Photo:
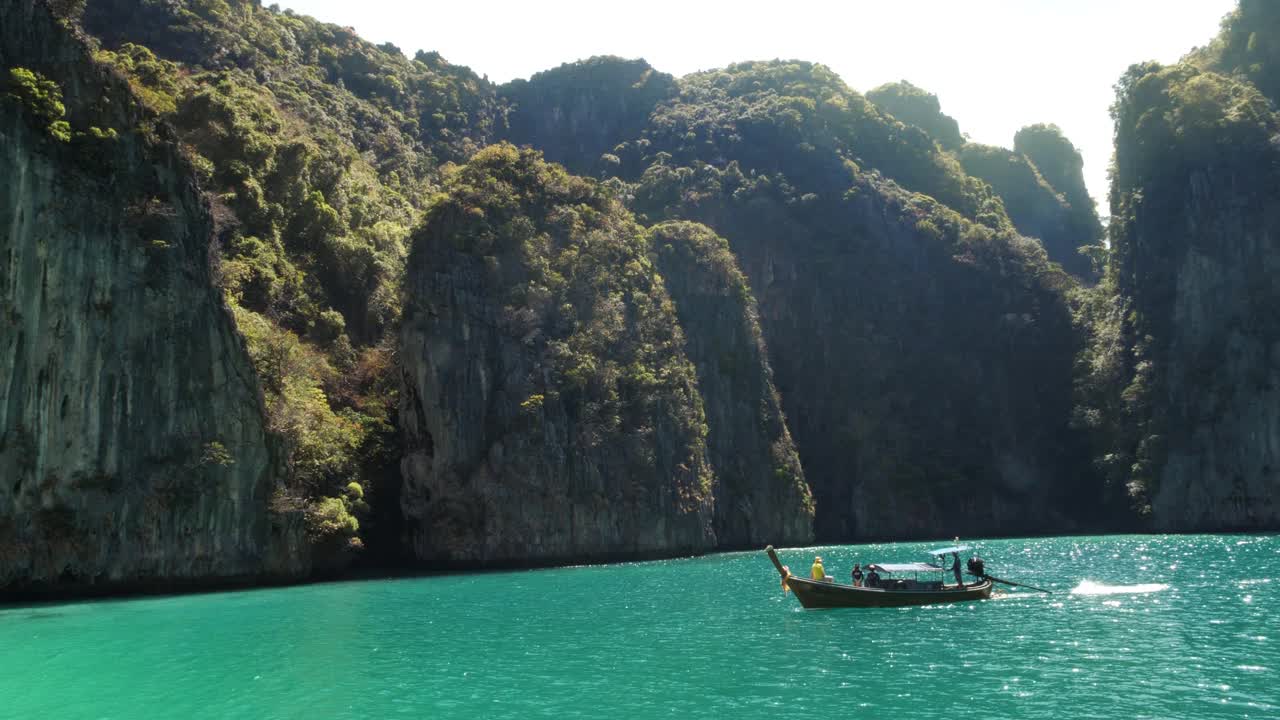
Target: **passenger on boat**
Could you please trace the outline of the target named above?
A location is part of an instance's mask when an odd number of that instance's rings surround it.
[[[826,579],[826,573],[820,556],[815,556],[815,559],[811,569],[811,576],[813,580],[822,581]]]
[[[953,562],[952,569],[956,581],[957,589],[964,589],[964,584],[961,569],[961,564],[958,552],[953,552]]]
[[[866,587],[880,587],[881,579],[874,565],[869,565],[869,570],[866,576],[866,580],[865,581]]]
[[[862,586],[864,575],[859,563],[855,563],[851,573],[851,577],[853,586],[858,587]]]

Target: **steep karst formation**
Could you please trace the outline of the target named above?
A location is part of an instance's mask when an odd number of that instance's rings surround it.
[[[1237,74],[1245,78],[1273,103],[1280,95],[1280,7],[1267,0],[1240,0],[1238,8],[1226,18],[1220,33],[1211,43],[1192,52],[1187,59],[1195,65],[1227,74]]]
[[[1033,163],[1049,185],[1062,195],[1073,211],[1080,214],[1080,233],[1097,237],[1101,233],[1092,227],[1098,223],[1093,201],[1088,194],[1083,178],[1083,157],[1056,125],[1038,124],[1022,128],[1015,134],[1014,149]]]
[[[967,143],[957,151],[957,157],[967,173],[988,182],[1003,201],[1010,218],[1020,233],[1041,240],[1050,259],[1078,278],[1093,281],[1096,274],[1091,257],[1081,253],[1081,247],[1102,245],[1103,229],[1091,199],[1086,194],[1074,204],[1046,180],[1036,164],[1024,152],[974,143]]]
[[[1079,340],[1065,295],[1074,282],[1048,264],[1039,242],[1019,237],[988,185],[965,174],[954,158],[919,128],[902,124],[850,89],[824,67],[805,62],[745,63],[680,79],[680,93],[656,106],[642,136],[617,142],[622,191],[645,220],[683,219],[704,223],[727,240],[759,302],[760,319],[787,417],[816,500],[818,536],[829,539],[935,533],[1014,532],[1085,521],[1098,490],[1077,460],[1082,437],[1069,426],[1072,395],[1071,358]]]
[[[879,86],[867,92],[867,99],[900,121],[918,127],[930,135],[943,150],[955,151],[966,143],[956,120],[942,112],[939,99],[934,95],[906,81],[900,81]]]
[[[408,385],[402,415],[408,438],[402,501],[415,554],[440,564],[502,564],[695,552],[717,546],[717,524],[733,542],[758,541],[765,527],[786,540],[807,540],[810,522],[802,478],[772,396],[762,354],[745,313],[749,297],[733,297],[739,317],[728,328],[708,328],[705,353],[738,351],[742,377],[755,374],[757,397],[744,409],[717,407],[711,422],[740,424],[753,445],[738,448],[768,465],[747,477],[738,466],[729,467],[722,484],[708,455],[708,419],[675,307],[648,253],[648,237],[627,211],[598,185],[542,161],[537,152],[501,145],[484,150],[445,182],[444,193],[414,238],[407,279],[408,296],[400,352]],[[674,277],[685,299],[719,269],[687,268]],[[723,457],[734,447],[734,428],[716,428],[712,459]],[[714,519],[716,503],[724,503],[723,520]],[[707,371],[713,389],[720,378]]]
[[[1023,127],[1008,150],[969,142],[935,96],[904,81],[858,94],[825,66],[799,61],[746,62],[675,79],[642,61],[599,56],[499,86],[432,53],[371,44],[346,29],[246,0],[0,1],[0,373],[0,588],[112,587],[333,573],[353,563],[467,567],[668,555],[773,543],[1109,529],[1213,530],[1275,528],[1280,522],[1280,358],[1275,201],[1280,10],[1261,0],[1243,0],[1215,40],[1174,66],[1136,65],[1120,80],[1109,249],[1074,147],[1055,125]]]
[[[708,424],[708,451],[716,476],[714,492],[717,539],[721,547],[758,547],[770,543],[803,543],[812,539],[812,497],[786,423],[774,383],[754,298],[727,242],[702,225],[685,222],[668,222],[655,226],[650,233],[651,253],[670,293],[686,338],[686,351],[695,366]]]
[[[323,566],[335,569],[354,559],[375,563],[399,562],[404,554],[399,506],[401,441],[396,419],[400,381],[394,353],[408,236],[437,188],[441,163],[464,161],[491,138],[503,115],[492,84],[427,52],[409,59],[393,46],[368,43],[349,30],[244,1],[155,3],[144,0],[96,0],[85,7],[83,25],[102,44],[94,59],[126,77],[138,98],[175,132],[214,208],[218,234],[219,280],[262,380],[269,426],[285,438],[288,502],[304,511]]]
[[[1081,247],[1101,245],[1103,229],[1093,203],[1084,186],[1081,155],[1055,125],[1035,125],[1024,128],[1015,135],[1013,150],[970,142],[963,137],[955,119],[943,113],[937,97],[905,81],[883,85],[867,93],[867,98],[896,119],[923,130],[943,149],[955,157],[968,175],[987,182],[1002,201],[1009,218],[1020,233],[1041,240],[1050,258],[1079,279],[1092,280],[1095,274],[1091,259],[1079,252]]]
[[[267,432],[257,376],[211,272],[210,246],[213,222],[194,185],[190,167],[160,126],[133,100],[126,84],[90,61],[86,49],[60,26],[40,2],[7,0],[0,7],[0,169],[0,352],[0,587],[39,591],[58,585],[92,589],[240,579],[303,577],[309,563],[300,514],[270,509],[284,467],[281,443]]]
[[[918,204],[894,187],[849,173],[843,193],[831,200],[811,200],[809,208],[793,208],[806,187],[782,195],[769,183],[728,174],[712,179],[724,192],[692,188],[684,194],[699,196],[698,206],[667,208],[666,213],[707,223],[728,238],[759,296],[761,317],[783,399],[817,503],[819,535],[834,538],[935,532],[938,526],[972,534],[980,522],[1015,532],[1020,522],[1062,523],[1067,478],[1059,479],[1066,446],[1070,387],[1067,375],[1073,337],[1061,290],[1068,281],[1050,271],[1036,245],[1009,233],[996,233],[932,206]]]
[[[1275,528],[1280,521],[1280,315],[1276,309],[1280,300],[1280,208],[1272,192],[1280,178],[1280,154],[1274,142],[1280,129],[1273,98],[1262,93],[1274,69],[1269,49],[1280,40],[1274,4],[1245,2],[1229,20],[1220,39],[1182,63],[1167,67],[1152,63],[1133,66],[1118,85],[1116,167],[1111,199],[1113,247],[1103,301],[1098,301],[1082,417],[1091,420],[1108,480],[1156,529],[1203,530]]]
[[[513,143],[533,145],[541,149],[548,160],[562,164],[572,172],[585,175],[618,174],[620,158],[613,154],[617,142],[639,137],[656,105],[678,92],[677,82],[672,76],[658,71],[642,60],[630,60],[614,57],[596,57],[536,74],[528,80],[516,80],[501,87],[500,96],[511,104],[508,116],[509,130],[503,135]]]

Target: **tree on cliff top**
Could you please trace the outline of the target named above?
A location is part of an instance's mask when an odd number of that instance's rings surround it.
[[[1229,75],[1236,74],[1246,77],[1266,96],[1274,102],[1280,102],[1280,5],[1272,0],[1240,0],[1238,8],[1223,19],[1221,31],[1206,47],[1195,50],[1187,56],[1186,60],[1204,69],[1213,70]]]

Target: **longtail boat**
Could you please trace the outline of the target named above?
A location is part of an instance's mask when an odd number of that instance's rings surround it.
[[[893,607],[936,604],[988,599],[992,591],[992,578],[983,574],[980,561],[976,568],[972,560],[969,566],[971,574],[977,575],[977,582],[970,584],[945,584],[941,574],[948,570],[940,564],[918,563],[878,563],[867,566],[890,576],[877,587],[846,585],[827,580],[813,580],[794,575],[780,562],[773,547],[768,545],[766,552],[781,576],[784,588],[792,591],[804,608]],[[930,551],[935,557],[970,549],[966,545]],[[919,580],[920,573],[925,573],[927,579],[937,574],[938,580]]]

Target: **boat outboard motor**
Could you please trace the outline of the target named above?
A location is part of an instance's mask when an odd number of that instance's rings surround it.
[[[975,556],[968,559],[967,564],[967,568],[970,574],[980,578],[985,577],[985,572],[984,561],[979,557]]]

